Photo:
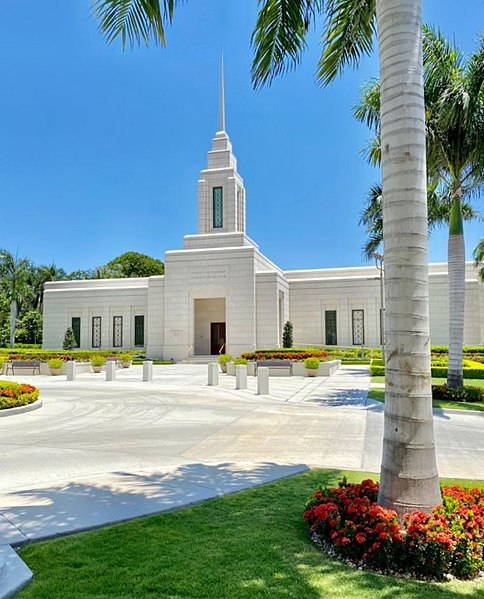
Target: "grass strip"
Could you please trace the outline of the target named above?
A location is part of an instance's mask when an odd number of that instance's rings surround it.
[[[191,507],[99,530],[26,546],[21,551],[21,556],[34,572],[34,582],[18,595],[18,599],[64,599],[107,598],[126,599],[364,599],[386,598],[390,599],[483,598],[482,582],[425,583],[382,576],[353,569],[320,553],[309,540],[302,514],[305,502],[319,484],[334,485],[345,475],[354,483],[368,477],[376,479],[376,474],[335,470],[313,470],[303,474]],[[484,487],[484,482],[464,481],[468,485]]]
[[[484,411],[484,403],[462,402],[438,400],[433,400],[432,404],[434,408],[451,409],[466,411]],[[379,389],[370,389],[368,396],[371,399],[384,403],[385,393],[385,389],[381,388]]]

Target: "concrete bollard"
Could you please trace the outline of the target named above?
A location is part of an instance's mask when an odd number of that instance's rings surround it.
[[[76,377],[76,362],[74,361],[70,361],[66,362],[66,369],[67,381],[75,381]]]
[[[236,389],[247,389],[247,366],[245,365],[237,365],[236,368]]]
[[[116,377],[116,372],[115,374],[116,368],[116,363],[113,359],[113,361],[110,361],[106,362],[106,381],[114,381]]]
[[[149,360],[145,360],[143,363],[143,376],[142,378],[143,382],[152,382],[153,378],[153,362]]]
[[[269,395],[269,367],[257,367],[257,395]]]
[[[218,364],[214,363],[209,363],[208,366],[208,386],[217,386],[218,384],[218,375],[219,369]]]
[[[249,361],[247,364],[247,374],[250,376],[255,376],[256,372],[255,373],[256,367],[256,362],[252,361]]]
[[[235,376],[236,372],[235,368],[235,364],[232,362],[228,362],[227,365],[227,374],[233,376]]]

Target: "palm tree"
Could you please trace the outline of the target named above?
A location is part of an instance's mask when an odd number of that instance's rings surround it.
[[[3,249],[0,252],[0,284],[3,294],[7,297],[10,304],[10,347],[14,349],[15,341],[15,335],[16,321],[19,303],[27,297],[31,291],[29,283],[32,267],[30,260],[26,258],[20,258]]]
[[[262,0],[252,40],[255,51],[252,73],[255,88],[270,83],[274,77],[297,65],[306,45],[306,35],[311,25],[326,13],[324,32],[325,47],[318,66],[318,80],[327,85],[349,64],[356,64],[362,55],[371,51],[374,37],[378,29],[381,76],[381,118],[384,241],[386,269],[386,312],[387,348],[385,420],[379,501],[381,505],[395,509],[400,516],[411,509],[429,510],[441,501],[435,455],[430,377],[425,131],[422,62],[421,0],[280,0]],[[109,41],[120,35],[124,43],[147,42],[155,36],[164,45],[164,23],[172,21],[176,0],[93,0],[102,29]]]
[[[482,281],[484,281],[484,238],[480,240],[473,253],[475,267],[479,269],[479,275]]]
[[[464,64],[462,53],[445,39],[442,34],[424,26],[423,48],[424,52],[424,75],[427,133],[427,163],[429,182],[433,194],[429,195],[429,227],[447,222],[449,227],[448,262],[449,284],[449,354],[448,387],[463,387],[463,354],[465,283],[465,258],[463,220],[480,218],[468,201],[471,197],[479,194],[483,187],[484,179],[484,37],[480,40],[478,49]],[[357,119],[366,123],[377,132],[366,152],[369,162],[377,165],[380,159],[379,119],[379,81],[373,81],[364,89],[360,103],[355,108],[354,113]],[[370,221],[376,213],[374,205],[368,204],[361,221],[369,227],[369,248],[377,241],[378,225]]]
[[[39,266],[34,268],[32,272],[31,282],[33,290],[33,309],[42,312],[43,306],[43,298],[44,286],[46,282],[61,280],[65,279],[67,275],[63,269],[58,267],[53,263],[48,266]]]

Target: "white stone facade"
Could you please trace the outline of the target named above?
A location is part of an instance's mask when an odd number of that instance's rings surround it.
[[[246,194],[230,141],[224,130],[215,134],[208,157],[208,168],[202,171],[198,185],[198,234],[184,237],[184,249],[167,252],[165,256],[165,275],[143,278],[52,282],[46,284],[44,296],[44,348],[60,348],[67,328],[73,325],[81,348],[130,349],[137,347],[149,357],[179,361],[198,355],[216,354],[222,351],[236,356],[249,350],[281,347],[284,322],[290,319],[294,328],[294,344],[309,346],[338,345],[375,347],[380,345],[380,282],[378,269],[373,266],[353,268],[283,271],[261,253],[258,246],[246,234]],[[448,284],[446,264],[430,264],[430,324],[432,344],[448,344]],[[465,344],[484,344],[484,287],[471,263],[467,266]]]

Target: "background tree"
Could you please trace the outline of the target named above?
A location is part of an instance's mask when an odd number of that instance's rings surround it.
[[[484,38],[480,39],[477,50],[464,62],[462,52],[447,41],[441,33],[425,26],[423,32],[425,98],[427,133],[427,173],[430,185],[428,208],[429,224],[431,228],[437,224],[448,223],[449,229],[448,262],[449,284],[449,352],[448,387],[459,387],[463,386],[463,354],[465,283],[465,257],[463,220],[481,217],[472,208],[469,199],[480,194],[484,183]],[[355,117],[374,129],[376,133],[366,153],[370,163],[377,164],[380,159],[380,90],[378,81],[373,81],[363,91],[361,100],[354,110]],[[375,215],[374,207],[368,204],[362,219],[369,230],[368,251],[378,239],[378,225],[376,221],[371,222],[370,217]],[[375,196],[376,188],[372,188],[371,195]]]
[[[111,278],[134,277],[146,277],[164,274],[164,266],[163,262],[157,259],[141,253],[131,251],[123,254],[107,263],[105,268],[106,272]]]
[[[10,347],[14,349],[15,343],[15,338],[16,320],[18,312],[18,305],[27,298],[30,294],[29,278],[31,273],[31,264],[29,259],[25,258],[18,258],[3,248],[0,252],[0,284],[2,291],[7,298],[10,304]]]
[[[475,267],[479,269],[479,274],[482,281],[484,281],[484,238],[480,240],[473,253]]]
[[[37,310],[31,310],[23,314],[18,322],[18,326],[15,337],[16,338],[16,342],[30,344],[38,344],[42,342],[43,324],[43,320],[42,313]]]
[[[291,322],[287,321],[284,326],[283,333],[282,341],[283,343],[283,348],[292,348],[293,346],[293,326]]]
[[[423,96],[421,31],[421,0],[279,0],[261,0],[252,41],[255,51],[251,78],[256,88],[271,82],[274,77],[297,65],[306,46],[306,36],[312,24],[319,19],[323,22],[323,8],[327,11],[323,35],[324,48],[316,75],[321,83],[328,84],[347,66],[357,64],[362,55],[370,53],[377,30],[380,38],[381,105],[382,171],[384,207],[383,220],[386,272],[386,344],[387,348],[385,422],[379,503],[396,510],[401,515],[410,509],[429,510],[441,500],[435,456],[430,376],[427,213],[426,200],[425,114]],[[148,43],[153,39],[165,44],[164,25],[172,21],[177,0],[94,0],[94,6],[102,30],[109,41],[121,36],[123,44]]]
[[[63,280],[67,278],[66,272],[53,263],[48,266],[42,265],[33,267],[30,278],[30,282],[32,289],[33,296],[32,301],[32,308],[42,312],[43,306],[43,295],[45,283],[50,281]]]

